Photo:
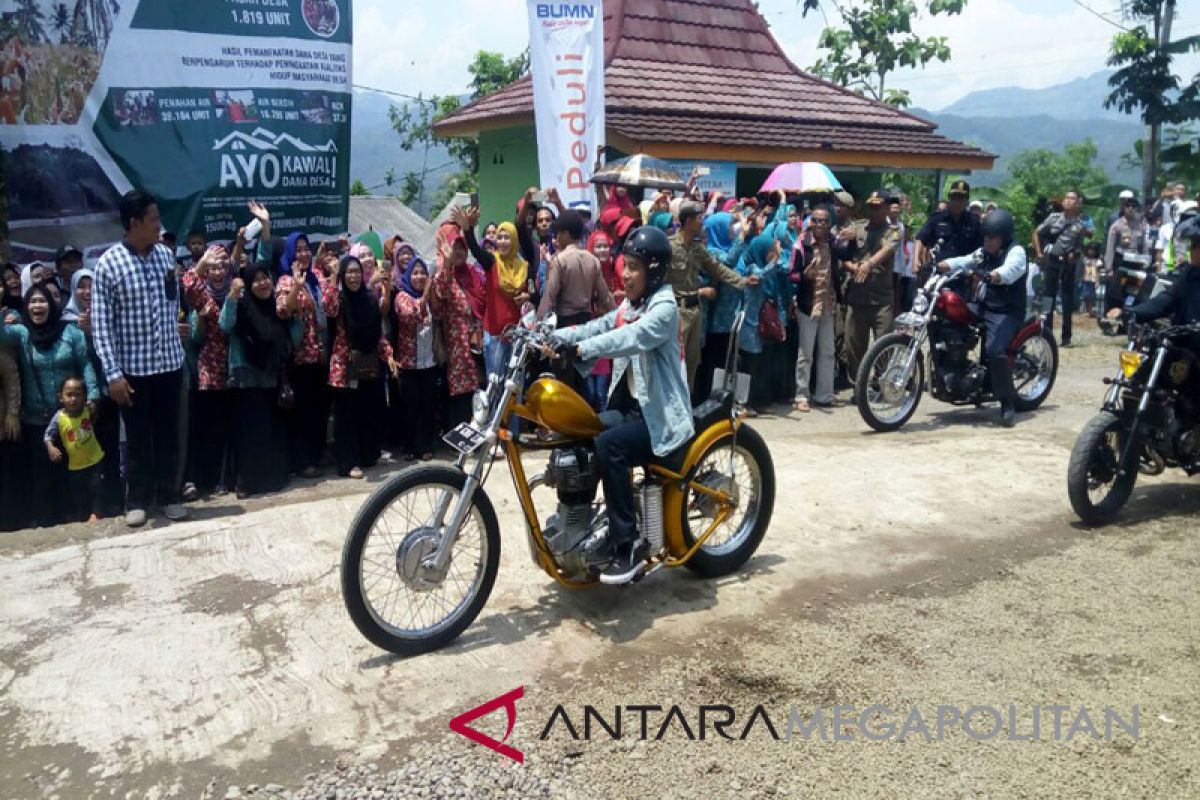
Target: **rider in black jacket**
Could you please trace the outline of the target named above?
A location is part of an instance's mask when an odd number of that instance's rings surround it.
[[[1174,324],[1187,324],[1200,321],[1200,217],[1192,217],[1181,224],[1174,234],[1178,243],[1189,243],[1189,262],[1173,279],[1169,289],[1146,301],[1128,309],[1128,313],[1137,321],[1144,322],[1162,318],[1170,318]],[[1191,335],[1187,344],[1195,353],[1200,354],[1200,335]],[[1123,309],[1115,308],[1108,313],[1109,318],[1118,318]]]

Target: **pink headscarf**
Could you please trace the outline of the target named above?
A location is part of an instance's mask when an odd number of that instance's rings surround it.
[[[377,265],[375,261],[373,252],[365,243],[354,243],[349,250],[349,255],[358,260],[363,267],[363,277],[364,285],[370,286],[376,271]]]
[[[726,200],[722,207],[722,211],[728,213],[733,211],[736,207],[738,203],[738,199],[735,197]]]
[[[456,282],[465,294],[472,312],[478,319],[483,319],[486,305],[486,280],[481,270],[469,263],[465,262],[454,269]],[[444,267],[440,244],[444,242],[452,247],[461,246],[465,251],[467,248],[465,238],[457,225],[452,222],[444,222],[437,231],[439,269]]]

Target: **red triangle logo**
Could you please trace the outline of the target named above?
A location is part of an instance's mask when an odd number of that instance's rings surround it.
[[[511,733],[515,724],[516,712],[515,701],[523,697],[524,687],[522,686],[482,704],[452,719],[448,724],[451,730],[516,762],[523,764],[524,757],[522,752],[503,743]],[[507,716],[507,728],[502,741],[498,741],[468,726],[473,721],[487,715],[501,707],[505,709]]]

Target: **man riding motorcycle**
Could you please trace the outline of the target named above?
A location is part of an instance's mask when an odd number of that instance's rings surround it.
[[[1110,318],[1119,318],[1122,313],[1127,313],[1137,321],[1148,322],[1162,318],[1171,318],[1174,324],[1181,325],[1200,321],[1200,216],[1193,216],[1179,224],[1174,234],[1176,243],[1188,246],[1189,260],[1176,274],[1169,289],[1144,302],[1129,308],[1126,312],[1120,308],[1114,308],[1107,313]],[[1200,335],[1194,335],[1188,338],[1188,346],[1196,353],[1200,354]]]
[[[1007,348],[1024,324],[1027,298],[1024,278],[1027,272],[1027,260],[1024,248],[1014,243],[1014,219],[1007,210],[998,209],[989,213],[982,222],[983,246],[973,254],[945,260],[938,263],[938,269],[943,272],[969,265],[977,259],[988,272],[988,284],[983,300],[986,334],[985,351],[991,376],[993,394],[1001,404],[999,423],[1007,428],[1015,424],[1015,391]]]
[[[648,225],[633,232],[623,250],[625,299],[616,310],[589,323],[556,332],[559,357],[589,361],[604,357],[614,359],[607,412],[603,417],[607,429],[595,438],[596,457],[600,465],[614,561],[600,576],[603,583],[618,584],[630,582],[643,569],[648,545],[638,534],[634,494],[630,476],[632,468],[671,455],[694,436],[693,420],[680,337],[679,314],[673,290],[665,281],[672,255],[671,242],[662,230]]]

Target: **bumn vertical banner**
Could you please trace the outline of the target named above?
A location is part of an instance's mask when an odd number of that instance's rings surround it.
[[[246,200],[259,199],[271,209],[273,233],[302,230],[321,235],[346,231],[348,212],[352,33],[351,0],[124,0],[112,2],[24,0],[0,22],[0,62],[7,70],[0,84],[0,145],[5,153],[10,235],[16,260],[46,259],[63,243],[82,248],[89,263],[122,235],[116,200],[131,187],[143,187],[159,197],[164,225],[180,237],[194,227],[214,240],[230,240],[249,219]]]
[[[604,58],[603,0],[575,0],[571,2],[546,2],[542,0],[529,0],[531,74],[533,86],[540,183],[543,189],[556,187],[567,206],[576,201],[593,201],[593,191],[589,182],[598,149],[605,141]]]

